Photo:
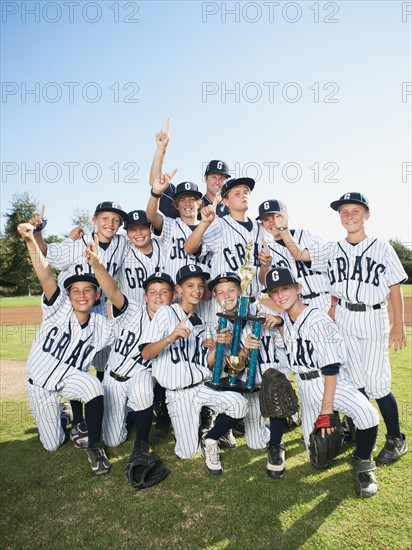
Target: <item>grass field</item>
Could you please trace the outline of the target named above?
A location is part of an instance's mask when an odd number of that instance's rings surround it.
[[[41,296],[30,296],[8,297],[4,297],[0,296],[0,307],[20,307],[37,306],[41,304]]]
[[[352,448],[347,446],[328,471],[318,471],[307,464],[299,428],[286,434],[287,470],[281,481],[270,480],[265,474],[266,452],[249,450],[243,439],[238,439],[238,449],[223,451],[224,475],[216,479],[205,473],[202,459],[198,456],[186,462],[174,456],[172,435],[160,442],[153,442],[153,448],[173,472],[164,482],[150,489],[137,492],[124,479],[124,463],[132,448],[132,439],[108,452],[113,466],[110,474],[100,479],[91,475],[85,452],[74,448],[69,441],[53,454],[42,449],[26,398],[18,401],[1,402],[1,429],[0,433],[1,463],[0,483],[2,498],[0,517],[1,548],[20,549],[35,548],[56,549],[65,548],[168,549],[270,549],[411,548],[412,453],[408,453],[400,462],[388,467],[378,467],[377,474],[381,489],[373,499],[359,500],[355,496],[349,458]],[[410,361],[412,332],[408,330],[408,349],[396,354],[392,352],[393,389],[398,401],[402,426],[408,440],[412,442],[412,413]],[[385,428],[380,426],[378,449],[383,445]],[[23,348],[19,348],[24,359]]]

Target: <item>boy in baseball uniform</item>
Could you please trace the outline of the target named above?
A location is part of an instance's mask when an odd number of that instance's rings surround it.
[[[220,460],[218,439],[236,424],[236,420],[246,415],[248,406],[247,401],[239,394],[232,392],[219,392],[205,386],[204,382],[211,379],[210,368],[214,361],[215,349],[210,349],[203,344],[205,330],[203,322],[196,313],[196,308],[203,296],[205,289],[205,282],[211,277],[196,265],[190,264],[182,267],[176,274],[176,289],[180,295],[179,303],[159,308],[142,338],[140,347],[144,360],[152,360],[153,375],[162,386],[166,388],[166,400],[176,439],[175,452],[180,458],[188,459],[193,457],[198,447],[205,461],[206,470],[212,475],[221,475],[223,470]],[[218,414],[213,428],[202,436],[199,443],[199,417],[202,406],[208,406]]]
[[[329,422],[335,411],[343,412],[352,418],[357,429],[357,446],[352,456],[352,465],[355,478],[355,491],[360,498],[366,498],[374,495],[378,489],[374,471],[377,467],[371,456],[378,430],[379,416],[366,397],[354,387],[345,376],[346,366],[346,352],[344,339],[331,319],[325,312],[317,308],[303,304],[299,299],[302,287],[288,268],[274,268],[267,273],[265,290],[277,306],[283,310],[282,317],[284,321],[283,336],[290,371],[296,375],[301,400],[303,436],[306,446],[309,447],[309,436],[314,426],[324,428],[327,434],[336,428]],[[250,334],[244,345],[250,349],[261,345],[255,335]]]
[[[354,386],[364,393],[368,398],[376,400],[386,426],[386,442],[376,459],[383,464],[392,464],[407,452],[406,436],[400,431],[399,414],[396,400],[391,391],[391,371],[389,361],[389,350],[393,343],[396,352],[406,345],[401,283],[408,278],[391,244],[366,235],[365,225],[370,216],[370,208],[368,198],[358,192],[349,192],[330,204],[331,208],[338,212],[341,223],[346,232],[346,237],[338,242],[331,242],[304,249],[295,241],[288,230],[286,213],[276,214],[276,223],[286,245],[294,257],[303,261],[310,261],[312,269],[325,271],[328,275],[332,295],[338,298],[335,316],[336,323],[345,338],[348,354],[348,375]],[[393,324],[390,330],[387,309],[387,298],[392,304]]]
[[[113,342],[115,334],[115,324],[103,316],[92,311],[95,302],[99,297],[99,284],[94,276],[88,273],[73,275],[66,278],[61,286],[57,284],[50,265],[38,247],[33,234],[34,226],[23,222],[17,229],[26,243],[34,269],[43,289],[42,307],[43,311],[43,320],[38,333],[33,343],[27,363],[29,401],[39,432],[40,440],[45,450],[56,451],[65,440],[65,425],[62,424],[60,414],[60,400],[62,396],[85,403],[85,415],[88,428],[88,441],[87,454],[94,475],[102,475],[109,472],[110,464],[100,441],[103,412],[103,390],[100,380],[86,372],[96,352]]]

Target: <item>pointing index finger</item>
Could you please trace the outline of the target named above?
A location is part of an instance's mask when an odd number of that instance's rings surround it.
[[[181,320],[179,324],[184,325],[185,323],[191,316],[189,313],[188,315],[187,315]]]
[[[45,205],[41,205],[41,207],[39,215],[40,218],[43,219],[45,210]]]
[[[166,132],[168,133],[170,132],[170,128],[171,122],[170,117],[167,118],[166,128]]]

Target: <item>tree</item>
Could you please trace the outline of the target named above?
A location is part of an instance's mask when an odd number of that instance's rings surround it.
[[[26,221],[32,217],[38,210],[38,204],[27,192],[13,194],[12,198],[10,211],[3,214],[7,219],[4,232],[1,236],[0,241],[0,253],[1,257],[0,278],[6,282],[16,284],[14,294],[18,295],[25,294],[40,293],[41,289],[33,269],[31,263],[26,246],[16,229],[18,224]]]
[[[397,239],[393,239],[389,241],[395,250],[407,274],[408,278],[409,279],[405,282],[411,285],[412,281],[412,250],[399,240]]]
[[[80,226],[86,231],[92,231],[94,227],[94,224],[88,210],[76,208],[76,209],[72,217],[72,222],[75,227]]]

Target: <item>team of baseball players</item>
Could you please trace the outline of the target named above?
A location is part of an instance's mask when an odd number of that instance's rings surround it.
[[[216,312],[234,313],[241,288],[242,267],[248,257],[253,270],[247,289],[253,314],[257,308],[265,319],[260,339],[255,336],[247,323],[242,326],[239,354],[247,360],[253,348],[258,350],[256,386],[267,369],[274,367],[294,377],[300,394],[303,438],[306,447],[314,426],[323,428],[325,436],[336,428],[330,421],[335,410],[345,415],[356,429],[356,446],[351,458],[357,495],[364,499],[378,492],[373,456],[380,418],[369,399],[375,399],[386,427],[386,443],[376,457],[379,462],[390,465],[407,452],[406,439],[400,428],[396,399],[391,392],[391,376],[387,350],[393,344],[396,352],[406,345],[401,284],[407,277],[391,245],[366,235],[365,224],[371,214],[368,199],[359,192],[349,192],[330,205],[338,214],[346,235],[337,243],[326,243],[306,229],[289,229],[286,205],[280,199],[268,199],[259,206],[257,219],[250,218],[249,199],[256,183],[250,178],[230,178],[229,166],[222,160],[210,160],[205,173],[206,195],[193,182],[171,183],[174,174],[163,173],[163,163],[170,136],[170,124],[156,136],[157,147],[150,174],[151,190],[147,208],[125,212],[118,203],[107,201],[97,205],[94,216],[95,231],[88,233],[77,227],[64,242],[46,245],[42,237],[43,212],[17,227],[28,249],[36,273],[43,288],[43,321],[27,361],[29,400],[44,449],[55,450],[65,441],[67,424],[71,422],[70,437],[76,447],[86,449],[93,474],[107,474],[111,467],[102,442],[112,448],[127,440],[130,419],[136,427],[134,448],[149,452],[154,400],[159,400],[158,417],[167,418],[165,434],[171,420],[177,456],[187,460],[199,452],[210,475],[222,475],[219,441],[235,441],[231,430],[244,418],[245,440],[250,449],[267,449],[267,475],[276,480],[285,474],[284,418],[264,419],[260,413],[258,392],[248,394],[217,390],[205,383],[210,382],[218,343],[228,355],[233,334],[233,323],[217,331]],[[211,409],[214,421],[207,426],[199,426],[203,407]],[[386,300],[391,300],[394,326],[389,330]],[[71,400],[70,418],[61,404],[63,398]],[[97,378],[86,372],[93,363]],[[56,282],[51,267],[61,271]],[[124,225],[128,239],[117,232]],[[107,300],[111,302],[111,315],[108,319]],[[264,291],[269,298],[260,303]]]

